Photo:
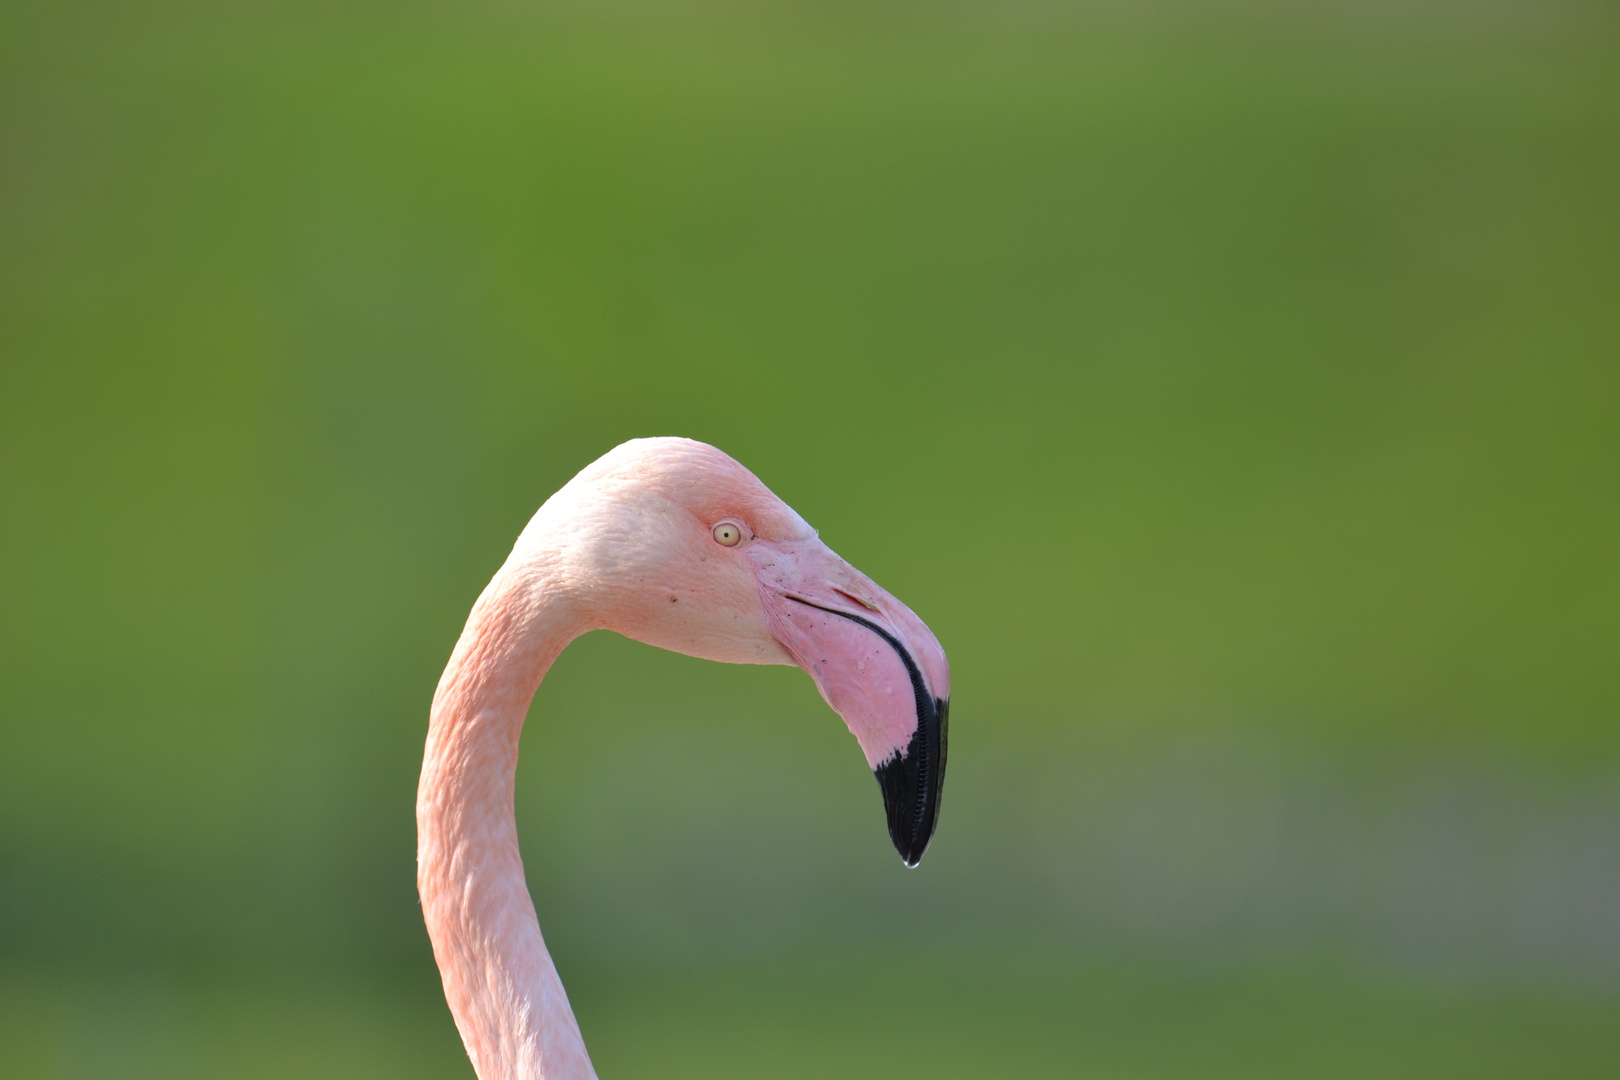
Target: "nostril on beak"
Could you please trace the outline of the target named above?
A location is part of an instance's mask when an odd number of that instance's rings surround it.
[[[867,600],[861,597],[841,588],[835,587],[832,589],[836,594],[853,603],[873,612],[878,612],[879,608]]]

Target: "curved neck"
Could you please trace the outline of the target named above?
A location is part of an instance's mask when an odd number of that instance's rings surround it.
[[[520,735],[526,712],[544,674],[567,643],[587,628],[574,617],[561,576],[536,563],[513,557],[494,578],[476,603],[435,694],[417,801],[419,894],[447,1000],[480,1080],[594,1080],[595,1076],[565,993],[543,940],[523,873],[512,801]]]

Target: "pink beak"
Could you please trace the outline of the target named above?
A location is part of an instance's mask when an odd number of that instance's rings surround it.
[[[844,720],[858,740],[882,792],[892,842],[907,866],[916,866],[926,850],[937,824],[946,760],[950,670],[943,650],[930,630],[912,611],[830,550],[819,538],[782,542],[754,541],[749,546],[768,626],[775,637],[813,678],[824,699]]]

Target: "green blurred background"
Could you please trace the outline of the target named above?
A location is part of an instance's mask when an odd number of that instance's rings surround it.
[[[131,5],[11,2],[0,9],[0,1075],[8,1077],[471,1077],[442,998],[414,896],[414,788],[431,692],[472,601],[537,505],[583,465],[629,436],[683,433],[727,449],[933,627],[953,659],[953,749],[942,827],[920,871],[900,867],[857,747],[800,671],[712,666],[597,633],[568,650],[536,697],[516,797],[532,892],[602,1076],[1596,1077],[1620,1072],[1620,17],[1608,3],[674,4]]]

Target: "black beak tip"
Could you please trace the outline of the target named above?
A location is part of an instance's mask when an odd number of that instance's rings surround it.
[[[874,772],[883,796],[890,835],[895,848],[907,867],[917,867],[927,849],[937,826],[946,761],[949,699],[928,699],[919,694],[919,723],[905,751],[880,765]]]

